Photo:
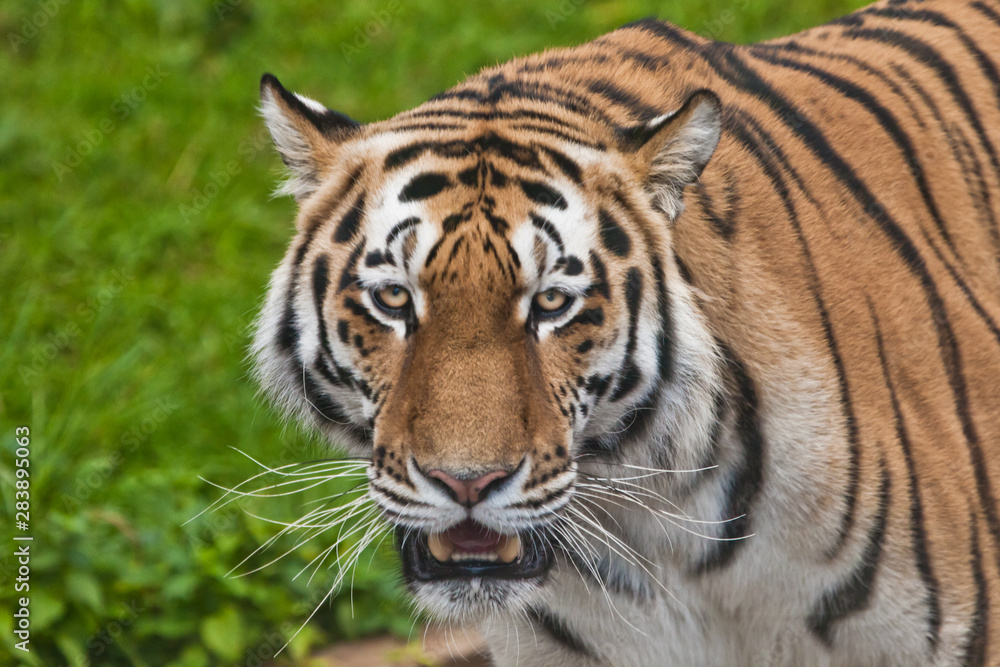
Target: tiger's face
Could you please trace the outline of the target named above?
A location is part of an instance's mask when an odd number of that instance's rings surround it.
[[[581,464],[597,465],[671,376],[673,359],[671,317],[669,222],[680,211],[682,190],[703,169],[720,135],[718,101],[709,93],[695,93],[679,111],[632,128],[610,130],[580,117],[573,125],[511,107],[448,116],[431,104],[385,122],[363,126],[283,89],[273,76],[262,80],[263,112],[281,155],[293,174],[286,188],[301,203],[296,236],[272,280],[253,349],[262,384],[280,404],[356,454],[370,458],[368,493],[396,529],[405,577],[420,604],[439,616],[465,619],[528,605],[561,552],[573,548],[559,529],[563,509],[573,500]]]

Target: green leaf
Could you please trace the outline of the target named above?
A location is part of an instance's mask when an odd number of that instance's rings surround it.
[[[201,625],[201,637],[205,645],[215,654],[227,660],[236,660],[241,654],[246,634],[242,619],[238,610],[232,606],[228,606],[220,612],[205,619]]]
[[[37,633],[45,630],[51,626],[54,621],[62,617],[66,607],[64,601],[45,589],[34,590],[34,585],[30,595],[29,610],[32,630]]]
[[[104,606],[101,588],[96,578],[86,572],[69,572],[65,578],[65,591],[68,598],[84,605],[96,613],[100,613]]]

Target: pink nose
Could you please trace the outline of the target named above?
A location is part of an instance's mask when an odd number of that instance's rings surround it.
[[[475,479],[467,480],[460,480],[437,468],[426,473],[431,477],[442,481],[453,493],[457,502],[467,507],[477,504],[492,490],[486,488],[493,482],[508,477],[509,473],[503,470],[493,471]]]

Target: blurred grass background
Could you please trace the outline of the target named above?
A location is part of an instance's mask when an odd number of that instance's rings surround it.
[[[793,32],[865,5],[864,0],[705,0],[647,1],[523,0],[488,4],[398,0],[268,3],[261,0],[7,0],[0,9],[0,378],[0,537],[14,531],[14,428],[31,428],[31,654],[15,651],[12,630],[17,566],[9,536],[0,553],[0,664],[18,660],[35,665],[260,665],[293,634],[325,592],[322,583],[292,577],[327,544],[308,545],[273,566],[239,579],[225,574],[276,530],[233,507],[182,525],[220,495],[198,476],[232,487],[258,469],[231,446],[273,466],[327,456],[320,444],[281,422],[256,396],[246,374],[245,347],[268,277],[290,237],[295,207],[288,198],[270,199],[280,166],[256,112],[259,74],[271,70],[287,85],[359,120],[377,120],[417,104],[483,66],[544,48],[580,43],[638,18],[656,15],[712,38],[743,43]],[[363,560],[352,586],[324,605],[279,661],[305,665],[310,651],[334,642],[380,633],[409,634],[414,620],[397,583],[392,553],[386,547]],[[261,511],[291,520],[299,510],[302,498],[269,501]]]

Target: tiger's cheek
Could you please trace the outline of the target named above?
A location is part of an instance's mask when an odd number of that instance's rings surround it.
[[[599,312],[601,317],[591,317],[589,321],[556,331],[540,343],[543,370],[550,395],[570,430],[577,431],[583,429],[597,404],[602,400],[614,376],[613,368],[619,365],[621,355],[616,348],[619,335],[613,319],[616,314],[614,304],[604,302],[599,306],[586,304],[582,311]]]
[[[334,327],[337,341],[349,360],[350,372],[353,376],[353,383],[360,393],[372,404],[374,411],[372,417],[377,415],[386,396],[400,372],[400,365],[405,356],[407,345],[395,330],[378,321],[363,309],[350,307],[355,301],[346,297],[348,306],[338,311]]]

